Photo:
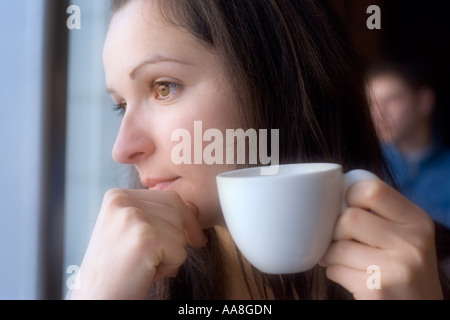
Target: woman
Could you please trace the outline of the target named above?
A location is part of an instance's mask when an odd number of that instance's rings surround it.
[[[341,163],[345,169],[364,168],[382,176],[387,176],[362,89],[324,11],[315,0],[210,0],[206,1],[114,0],[113,15],[104,48],[104,59],[107,87],[124,118],[113,151],[116,162],[134,165],[146,190],[111,190],[106,195],[81,270],[81,289],[73,292],[72,298],[241,299],[323,299],[327,298],[388,299],[402,298],[439,299],[443,297],[438,271],[434,238],[434,225],[427,215],[384,182],[365,182],[355,185],[347,195],[348,208],[339,219],[332,244],[318,267],[306,273],[278,276],[262,274],[249,265],[236,249],[221,216],[215,181],[216,174],[235,169],[237,165],[175,164],[171,157],[176,142],[172,141],[172,133],[179,128],[187,129],[194,137],[194,121],[201,121],[204,129],[280,129],[280,163],[323,161]],[[368,290],[366,268],[374,263],[381,268],[381,290]]]

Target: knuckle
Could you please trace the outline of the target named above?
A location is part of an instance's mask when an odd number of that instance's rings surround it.
[[[129,200],[129,196],[121,189],[109,189],[105,194],[104,198],[103,203],[110,206],[119,207],[125,205]]]
[[[372,202],[382,201],[386,194],[387,190],[384,184],[379,181],[376,180],[372,181],[368,181],[365,186],[366,186],[365,190],[364,191],[364,197],[367,201]]]
[[[136,224],[143,219],[141,219],[142,212],[143,211],[138,208],[132,207],[125,207],[120,210],[120,219],[123,224],[123,225],[128,226]]]
[[[109,189],[106,193],[105,192],[104,199],[108,199],[113,196],[117,194],[119,194],[123,193],[122,189],[114,188],[113,189]]]
[[[361,215],[359,211],[355,208],[348,208],[342,215],[340,219],[340,224],[344,229],[351,228],[358,225]]]
[[[142,223],[137,225],[133,227],[132,234],[133,239],[132,245],[135,250],[142,251],[146,251],[152,246],[153,246],[159,242],[160,235],[158,229],[149,224]]]

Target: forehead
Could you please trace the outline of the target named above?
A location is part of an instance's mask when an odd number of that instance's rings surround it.
[[[401,91],[405,91],[408,87],[405,81],[401,77],[394,74],[382,74],[384,75],[379,75],[370,80],[370,90],[375,94],[388,94],[392,92]]]
[[[202,60],[207,58],[208,52],[201,42],[193,35],[186,30],[180,27],[176,27],[165,20],[162,16],[157,5],[157,1],[132,1],[115,14],[111,21],[104,45],[103,52],[103,60],[107,73],[113,70],[118,71],[119,69],[125,72],[130,72],[135,66],[143,61],[152,57],[156,57],[167,56],[175,59],[188,60],[193,62]]]

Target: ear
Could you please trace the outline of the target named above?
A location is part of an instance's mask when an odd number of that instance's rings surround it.
[[[432,114],[434,110],[436,101],[436,96],[434,91],[431,87],[427,86],[425,86],[418,89],[417,94],[417,98],[419,109],[420,114],[424,117],[431,117]]]

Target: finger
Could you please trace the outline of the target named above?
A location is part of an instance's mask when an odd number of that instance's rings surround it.
[[[177,206],[181,209],[177,209],[156,203],[146,202],[140,204],[141,210],[148,210],[153,213],[147,217],[147,221],[155,225],[159,225],[165,229],[163,230],[177,229],[172,231],[182,232],[189,244],[195,247],[203,247],[207,242],[197,214],[197,209],[192,203],[184,204]],[[174,239],[178,239],[177,234],[174,234]]]
[[[206,237],[203,231],[202,227],[198,218],[198,211],[195,205],[191,203],[186,203],[184,212],[183,210],[184,215],[185,229],[186,239],[191,246],[200,248],[206,245],[207,241]]]
[[[174,191],[161,191],[142,189],[125,189],[124,192],[137,199],[137,200],[155,203],[155,202],[170,207],[178,209],[181,211],[185,208],[184,203],[179,194]]]
[[[198,210],[192,203],[188,204],[184,203],[180,196],[175,192],[165,192],[141,189],[139,190],[126,190],[129,194],[140,199],[141,201],[152,202],[156,202],[173,208],[174,207],[182,213],[186,238],[189,244],[195,247],[203,247],[207,242],[207,241],[200,223],[198,219]]]
[[[167,277],[175,277],[181,265],[185,262],[187,255],[185,248],[185,246],[181,246],[175,243],[168,241],[164,241],[165,245],[162,249],[164,252],[164,258],[158,266],[157,266],[153,280],[156,281],[163,279]]]
[[[181,246],[185,246],[187,241],[184,230],[184,223],[181,218],[181,213],[180,215],[175,209],[171,208],[169,211],[166,207],[164,211],[158,211],[156,215],[145,214],[147,223],[151,225],[162,235],[172,242],[177,243]],[[170,215],[177,215],[176,223],[171,222],[172,219],[166,219]],[[170,213],[171,210],[175,213]]]
[[[342,265],[356,270],[365,271],[370,265],[379,265],[384,264],[385,257],[380,249],[373,248],[354,241],[343,240],[333,243],[319,263],[321,266]]]
[[[142,210],[153,213],[146,220],[154,224],[158,224],[165,228],[173,227],[184,233],[187,242],[194,247],[203,247],[207,241],[198,218],[197,208],[192,203],[180,203],[176,205],[177,209],[168,206],[164,204],[145,201],[141,201],[139,206]]]
[[[335,241],[346,240],[355,240],[373,247],[385,249],[389,249],[402,242],[399,237],[400,227],[397,225],[381,217],[362,209],[353,207],[347,209],[341,216],[338,221],[335,229],[333,238]]]
[[[340,265],[331,265],[326,270],[326,275],[328,279],[339,284],[350,292],[356,300],[362,300],[380,299],[382,286],[381,281],[381,274],[371,274],[371,272],[357,270]],[[379,279],[375,278],[379,275]]]
[[[139,200],[135,200],[134,206],[142,210],[144,213],[143,219],[149,223],[156,221],[160,221],[170,225],[178,230],[178,232],[184,232],[184,218],[182,213],[178,209],[159,203]]]
[[[346,197],[347,203],[349,207],[357,207],[371,211],[382,217],[400,224],[407,224],[422,219],[424,214],[422,210],[384,182],[379,180],[374,180],[370,181],[364,181],[356,184],[352,187],[349,190]]]
[[[116,189],[110,189],[105,195],[102,207],[106,205],[115,207],[116,208],[135,207],[147,212],[151,212],[155,214],[161,210],[155,210],[155,206],[157,206],[164,211],[165,208],[172,209],[178,209],[182,207],[182,201],[180,197],[174,193],[167,193],[154,191],[144,190]],[[173,217],[170,214],[168,218]]]

